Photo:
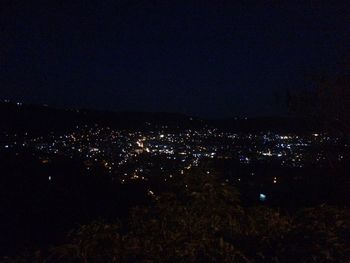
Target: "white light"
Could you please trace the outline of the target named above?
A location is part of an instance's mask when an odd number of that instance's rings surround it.
[[[266,199],[266,195],[262,193],[260,193],[259,197],[260,201],[265,201]]]

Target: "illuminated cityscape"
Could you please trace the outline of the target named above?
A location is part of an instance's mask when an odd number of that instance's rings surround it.
[[[350,263],[350,22],[350,1],[144,1],[140,0],[36,1],[4,0],[0,4],[0,263],[222,263]]]
[[[336,149],[336,162],[341,163],[349,162],[349,144],[342,140],[322,134],[312,133],[302,135],[290,134],[278,134],[273,132],[245,133],[222,132],[215,128],[189,129],[174,133],[165,127],[157,130],[145,131],[137,131],[117,130],[107,127],[101,127],[97,125],[90,127],[86,125],[81,127],[77,126],[73,132],[60,135],[52,133],[50,135],[31,138],[27,135],[20,139],[13,135],[6,134],[7,142],[1,145],[6,151],[17,151],[29,150],[43,164],[49,164],[52,157],[61,156],[82,161],[87,171],[92,170],[96,167],[103,167],[110,177],[123,183],[127,183],[137,180],[148,181],[157,175],[158,179],[166,181],[182,175],[193,167],[197,167],[202,163],[224,160],[238,163],[242,166],[249,167],[271,164],[285,168],[329,167],[325,147]],[[273,177],[270,183],[277,184],[281,178]],[[256,173],[252,167],[251,175]],[[246,180],[242,177],[235,180]],[[56,179],[50,176],[50,180]]]

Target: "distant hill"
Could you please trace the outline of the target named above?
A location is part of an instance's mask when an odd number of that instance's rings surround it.
[[[116,112],[102,111],[83,109],[58,109],[44,106],[20,104],[8,102],[2,102],[0,105],[0,130],[11,132],[25,132],[29,131],[35,133],[39,133],[53,131],[63,131],[71,129],[78,125],[92,125],[97,124],[114,128],[127,129],[146,129],[162,127],[170,129],[176,129],[202,127],[204,124],[203,120],[185,115],[176,113],[146,112]]]
[[[214,127],[222,130],[240,132],[274,131],[283,132],[304,132],[317,130],[318,125],[314,121],[281,117],[234,118],[210,120],[206,120],[177,113],[147,112],[118,112],[102,111],[83,109],[59,109],[46,106],[21,104],[22,103],[0,102],[0,131],[13,132],[17,132],[46,133],[52,131],[60,132],[72,129],[78,125],[92,125],[96,124],[110,127],[118,129],[128,129],[145,130],[159,128],[163,128],[171,130],[191,128],[201,128]]]
[[[230,118],[226,119],[214,120],[210,121],[209,124],[220,129],[224,130],[242,132],[256,132],[263,131],[286,132],[296,132],[300,133],[307,132],[320,131],[320,125],[314,120],[297,118],[283,117],[256,117],[254,118]]]

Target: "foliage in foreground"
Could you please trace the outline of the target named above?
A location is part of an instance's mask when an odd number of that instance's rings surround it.
[[[231,187],[218,181],[215,176],[202,173],[194,173],[183,178],[176,185],[173,191],[158,196],[152,206],[134,209],[126,226],[120,223],[108,224],[97,222],[82,226],[72,231],[67,238],[67,243],[53,247],[48,251],[39,251],[33,255],[8,259],[3,262],[45,262],[49,263],[124,262],[242,262],[281,262],[285,263],[294,262],[350,262],[350,214],[348,210],[331,207],[325,205],[304,210],[293,216],[284,215],[275,210],[264,207],[245,208],[240,205],[238,193]]]

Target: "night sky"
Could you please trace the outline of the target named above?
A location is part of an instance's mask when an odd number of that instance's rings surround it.
[[[317,1],[306,2],[285,1],[294,5],[283,4],[279,1],[258,1],[266,4],[234,4],[230,1],[109,1],[63,1],[55,6],[50,0],[39,3],[11,0],[1,1],[0,12],[0,98],[59,107],[74,107],[121,111],[154,111],[179,112],[204,117],[215,117],[271,115],[286,114],[283,98],[287,89],[293,90],[305,86],[305,76],[318,72],[331,72],[344,57],[349,56],[350,40],[350,6],[332,1],[327,4],[321,4]]]

